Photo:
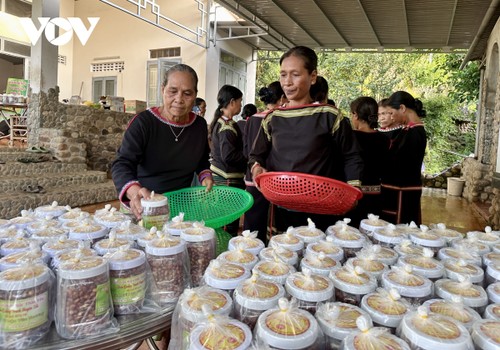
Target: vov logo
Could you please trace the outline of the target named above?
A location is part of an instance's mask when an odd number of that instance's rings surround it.
[[[44,31],[45,32],[45,36],[50,43],[57,46],[65,45],[73,38],[73,31],[84,46],[101,18],[95,17],[89,17],[88,20],[90,24],[88,30],[80,18],[72,17],[65,18],[59,17],[54,18],[44,17],[37,17],[41,27],[37,28],[31,18],[19,18],[20,22],[28,36],[33,46],[34,44],[35,46]],[[59,27],[59,36],[56,38],[56,26]]]

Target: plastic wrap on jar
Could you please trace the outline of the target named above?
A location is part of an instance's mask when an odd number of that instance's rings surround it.
[[[433,295],[433,283],[427,278],[415,273],[414,272],[411,266],[406,266],[402,267],[398,266],[392,266],[391,269],[383,274],[381,280],[381,286],[387,289],[393,288],[397,290],[399,294],[407,299],[412,305],[417,306],[421,304]]]
[[[53,201],[50,205],[40,206],[36,208],[35,208],[34,212],[37,217],[42,218],[49,216],[56,218],[64,214],[67,210],[66,206],[63,206],[59,205],[57,201]]]
[[[22,210],[21,212],[21,216],[16,217],[9,220],[9,225],[14,225],[19,229],[24,229],[31,223],[39,218],[35,215],[33,210]]]
[[[487,245],[478,241],[477,237],[472,237],[470,238],[453,240],[450,245],[454,248],[465,250],[476,253],[477,254],[482,257],[485,254],[491,251],[491,247]]]
[[[344,232],[346,231],[354,233],[360,233],[359,229],[349,225],[352,219],[348,218],[344,218],[343,220],[338,220],[335,224],[328,227],[326,231],[327,236],[328,235],[333,235],[337,232]]]
[[[20,229],[18,228],[14,225],[9,224],[9,225],[2,228],[0,228],[0,245],[15,238],[16,237],[26,237],[27,233],[24,229]]]
[[[143,209],[142,216],[142,222],[143,226],[147,229],[154,227],[161,229],[168,221],[170,217],[170,208],[168,202],[168,198],[160,194],[156,194],[152,190],[149,198],[141,198],[141,205]]]
[[[487,253],[482,256],[483,262],[483,266],[487,267],[487,266],[495,264],[500,264],[500,253],[490,252]]]
[[[256,324],[258,317],[265,311],[277,306],[279,299],[285,296],[285,289],[278,283],[259,278],[258,274],[254,273],[251,277],[238,285],[234,292],[234,314],[235,318],[249,326],[253,330]]]
[[[480,320],[474,324],[471,334],[472,335],[472,339],[476,349],[481,350],[498,350],[500,347],[500,321],[492,320]]]
[[[190,221],[184,221],[184,217],[185,213],[181,212],[176,216],[172,219],[172,220],[165,223],[163,227],[163,230],[171,234],[171,235],[180,236],[183,230],[193,227],[194,222]]]
[[[82,256],[86,257],[98,255],[94,250],[89,248],[88,242],[79,241],[78,247],[60,251],[56,253],[51,262],[51,268],[56,270],[61,262],[66,262],[64,261],[72,260],[76,256]]]
[[[35,221],[34,221],[27,225],[26,230],[32,235],[40,231],[43,231],[48,229],[49,228],[59,227],[60,226],[60,222],[50,216],[48,216],[44,218],[39,218]]]
[[[454,240],[457,239],[461,239],[464,237],[463,234],[455,230],[447,228],[445,224],[443,223],[439,223],[435,225],[434,225],[430,231],[430,232],[434,233],[443,238],[444,238],[448,245],[449,244]]]
[[[369,245],[365,246],[362,250],[357,253],[356,256],[361,259],[376,260],[381,262],[388,266],[393,265],[397,262],[399,256],[397,252],[391,248],[382,246],[377,244]]]
[[[455,281],[448,279],[442,279],[435,282],[435,292],[437,296],[446,300],[451,300],[455,296],[463,297],[463,304],[472,308],[481,314],[485,311],[484,310],[488,303],[488,297],[485,290],[480,286],[472,284],[468,278],[459,275],[459,281]]]
[[[252,270],[253,273],[257,273],[261,278],[276,282],[283,285],[286,281],[286,279],[290,274],[296,272],[295,268],[291,265],[287,264],[281,260],[278,256],[275,256],[273,260],[264,261],[260,261]]]
[[[372,237],[374,232],[390,225],[390,223],[382,219],[380,219],[378,215],[370,214],[368,214],[367,218],[362,220],[361,220],[360,224],[359,229],[360,232],[369,236],[370,237]]]
[[[452,280],[458,281],[460,276],[468,277],[473,284],[482,285],[484,278],[484,272],[482,268],[478,266],[461,259],[446,259],[443,263],[445,270],[445,277]]]
[[[203,222],[194,222],[191,227],[181,231],[180,238],[186,242],[186,245],[190,263],[190,271],[191,281],[193,286],[199,286],[202,282],[204,273],[210,262],[216,255],[216,241],[215,230],[212,228],[206,227]]]
[[[147,231],[144,227],[134,224],[131,220],[127,220],[114,227],[110,231],[108,235],[115,234],[116,238],[122,239],[134,242],[134,246],[132,246],[133,249],[136,245],[136,240],[140,237],[144,235]]]
[[[312,243],[317,242],[325,238],[325,233],[316,227],[315,223],[309,218],[307,219],[308,225],[306,226],[301,226],[293,228],[293,234],[297,237],[303,241],[306,246]]]
[[[256,256],[249,252],[244,249],[243,245],[239,245],[233,250],[227,251],[220,254],[216,259],[224,261],[231,263],[240,264],[248,270],[252,270],[255,265],[260,261]]]
[[[424,248],[423,255],[414,256],[410,255],[398,258],[398,265],[403,267],[406,266],[411,266],[414,272],[434,281],[443,277],[445,273],[445,269],[443,263],[433,258],[434,252],[428,248]]]
[[[260,251],[259,256],[262,261],[267,260],[274,260],[276,255],[280,259],[285,263],[293,266],[298,267],[298,253],[285,248],[279,246],[275,243],[271,242],[269,247],[265,248]]]
[[[94,215],[94,220],[98,223],[110,229],[120,225],[121,224],[126,221],[129,221],[129,217],[115,208],[110,206],[111,205],[107,204],[104,210],[97,210]],[[109,209],[107,211],[108,207],[109,205]]]
[[[447,246],[447,242],[444,238],[437,234],[430,231],[428,227],[424,225],[420,225],[420,232],[413,232],[409,234],[410,239],[413,243],[423,247],[426,247],[433,250],[436,255],[440,248]]]
[[[341,266],[340,262],[337,261],[321,252],[319,254],[307,252],[304,258],[301,260],[300,265],[302,270],[309,269],[312,273],[317,274],[328,277],[331,271],[340,268]]]
[[[410,313],[404,317],[396,333],[410,345],[412,349],[424,349],[432,350],[436,349],[449,350],[473,350],[474,348],[470,335],[466,328],[461,324],[450,317],[430,312],[427,307],[421,306],[416,310]]]
[[[394,330],[398,327],[403,317],[413,309],[409,301],[401,297],[397,290],[392,288],[388,290],[382,288],[378,288],[375,292],[365,295],[361,302],[361,308],[369,314],[374,323],[380,326],[390,328]]]
[[[227,292],[207,286],[202,286],[191,289],[186,289],[180,297],[172,316],[171,338],[169,345],[169,350],[185,350],[189,348],[189,339],[191,332],[195,326],[204,320],[206,316],[203,312],[203,308],[208,307],[209,311],[214,314],[229,316],[233,309],[233,303],[231,298]]]
[[[62,235],[56,238],[58,239],[51,240],[47,242],[42,246],[42,250],[46,252],[51,258],[55,257],[57,253],[65,250],[78,248],[80,241],[76,240],[72,240],[68,239],[66,235]]]
[[[103,238],[108,234],[109,230],[108,228],[104,226],[99,224],[92,220],[83,220],[85,221],[78,222],[75,226],[69,227],[69,238],[84,241],[90,241],[92,244]],[[68,223],[63,227],[68,227],[70,223]]]
[[[317,303],[333,301],[334,295],[334,286],[332,281],[327,277],[320,275],[314,274],[308,269],[303,269],[303,272],[296,272],[288,276],[285,284],[285,288],[289,295],[297,299],[298,305],[300,308],[308,311],[314,315],[317,309]]]
[[[377,280],[379,280],[381,276],[384,272],[388,270],[388,266],[380,261],[361,255],[361,257],[352,258],[348,260],[354,267],[360,266],[365,272],[373,277]]]
[[[358,330],[352,333],[345,338],[341,344],[340,349],[345,350],[370,349],[373,350],[384,350],[388,349],[395,350],[410,350],[410,346],[405,341],[390,333],[389,329],[382,327],[373,327],[369,324],[372,323],[362,316],[356,320],[356,323]]]
[[[0,219],[0,229],[5,227],[9,225],[9,220],[5,219]]]
[[[16,237],[4,243],[0,247],[0,255],[5,256],[14,253],[30,250],[33,245],[37,245],[40,246],[40,242],[36,240],[30,238],[26,238],[23,236],[16,236]]]
[[[427,307],[429,311],[435,313],[450,317],[464,325],[468,331],[470,331],[474,322],[482,318],[475,310],[470,307],[464,305],[462,297],[454,296],[451,300],[437,299],[432,299],[425,302],[423,306]]]
[[[113,315],[113,306],[111,296],[108,265],[104,258],[97,256],[82,257],[77,255],[59,265],[57,281],[57,298],[55,320],[57,332],[64,339],[79,339],[119,331],[119,326]]]
[[[90,217],[90,213],[82,211],[81,208],[71,208],[70,206],[66,206],[66,212],[57,218],[61,224],[64,224],[71,221],[77,221],[86,219]]]
[[[394,245],[394,249],[398,254],[401,257],[409,255],[423,255],[423,251],[424,247],[412,243],[412,241],[408,239],[405,239],[399,244],[395,246]]]
[[[343,248],[345,258],[347,259],[355,256],[357,252],[361,250],[367,243],[366,236],[362,234],[356,229],[348,225],[351,219],[346,219],[338,222],[334,225],[327,228],[327,234],[331,235],[333,239],[333,243],[338,246]]]
[[[372,239],[374,243],[377,243],[383,246],[391,247],[391,248],[401,243],[403,240],[408,239],[408,234],[405,230],[392,224],[388,224],[388,225],[381,228],[375,230],[372,235]]]
[[[411,223],[398,224],[395,226],[399,229],[402,229],[408,235],[411,233],[416,233],[421,232],[421,228],[413,221],[409,222]]]
[[[469,251],[463,248],[444,247],[440,249],[437,256],[439,260],[444,261],[448,259],[458,259],[466,261],[468,263],[480,266],[482,265],[482,257],[474,251]]]
[[[303,256],[304,242],[293,234],[293,227],[289,227],[285,233],[277,235],[272,236],[270,240],[269,244],[275,244],[283,248],[296,252],[300,258]]]
[[[0,272],[11,268],[18,267],[24,264],[39,264],[48,265],[50,257],[45,251],[42,251],[37,243],[33,242],[28,250],[10,254],[1,258],[0,261]]]
[[[486,267],[486,284],[489,285],[498,282],[500,282],[500,263],[494,263],[496,264],[491,264]]]
[[[278,300],[278,307],[266,311],[259,316],[256,327],[255,335],[260,341],[274,349],[308,349],[313,349],[317,350],[324,349],[324,337],[316,320],[309,312],[298,308],[294,299],[290,302],[284,298]]]
[[[470,231],[466,233],[467,238],[475,238],[481,243],[488,245],[488,246],[492,247],[496,244],[500,244],[500,235],[494,232],[490,226],[486,226],[484,232],[482,231]]]
[[[498,303],[494,303],[496,304],[491,304],[487,306],[483,315],[484,319],[489,319],[493,320],[500,321],[500,304]]]
[[[342,262],[344,261],[344,252],[342,248],[338,246],[333,242],[334,238],[331,236],[327,236],[325,239],[308,245],[306,249],[306,254],[310,253],[315,254],[323,253],[327,256],[337,261]]]
[[[149,242],[154,241],[152,240],[157,239],[158,235],[157,236],[158,230],[156,227],[152,227],[152,228],[137,237],[137,243],[139,247],[140,248],[144,250]]]
[[[261,250],[265,247],[265,244],[259,239],[257,237],[258,232],[256,231],[244,230],[240,236],[234,237],[229,240],[228,245],[228,250],[234,250],[238,246],[244,247],[244,249],[257,256]]]
[[[496,253],[500,253],[500,243],[496,243],[498,244],[494,244],[492,247],[492,251]]]
[[[330,273],[330,278],[333,281],[335,289],[335,299],[338,301],[347,303],[359,306],[363,296],[372,292],[377,288],[377,283],[376,279],[368,274],[360,267],[355,267],[349,262],[341,268]]]
[[[231,296],[233,291],[241,282],[250,277],[250,272],[241,265],[226,262],[218,260],[212,260],[206,270],[204,276],[204,280],[206,284],[214,288],[217,288],[228,291]]]
[[[68,236],[68,231],[62,228],[58,227],[47,227],[49,228],[39,230],[39,231],[34,232],[31,236],[31,238],[39,241],[41,245],[43,245],[48,242],[54,240],[55,240],[62,236]]]
[[[29,263],[22,266],[7,270],[0,273],[0,341],[2,348],[11,349],[26,349],[41,339],[49,332],[53,317],[53,310],[55,299],[54,291],[55,277],[47,266]]]
[[[93,246],[97,253],[102,256],[110,252],[116,251],[125,246],[130,247],[134,242],[122,238],[118,238],[114,232],[109,234],[109,237],[97,241]]]
[[[500,282],[496,282],[496,283],[491,284],[487,287],[486,292],[487,290],[488,297],[491,303],[500,303]]]

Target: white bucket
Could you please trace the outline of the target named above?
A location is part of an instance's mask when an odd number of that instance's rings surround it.
[[[461,196],[464,187],[465,181],[464,179],[454,177],[451,177],[447,178],[447,191],[448,195],[457,196]]]

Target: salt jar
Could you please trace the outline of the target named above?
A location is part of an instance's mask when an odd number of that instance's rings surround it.
[[[291,274],[295,272],[295,268],[291,265],[287,264],[281,260],[278,256],[274,256],[274,260],[262,261],[256,264],[252,271],[253,272],[258,274],[261,278],[275,282],[283,285],[286,281],[287,277]]]
[[[66,211],[65,213],[57,217],[58,221],[62,224],[72,221],[80,220],[89,218],[90,214],[87,212],[82,211],[81,208],[72,208],[69,206],[65,206]]]
[[[468,263],[464,260],[450,259],[446,259],[443,264],[445,269],[445,274],[446,278],[453,280],[458,281],[460,276],[468,277],[472,283],[482,286],[484,278],[484,272],[482,268],[474,264]]]
[[[482,287],[472,284],[468,278],[459,275],[459,281],[455,281],[448,279],[442,279],[435,282],[435,291],[436,295],[445,300],[451,300],[453,296],[458,296],[463,298],[463,304],[472,308],[481,314],[485,311],[484,310],[488,303],[488,297],[485,290]]]
[[[0,259],[0,272],[11,268],[18,267],[22,265],[27,263],[32,264],[41,264],[48,265],[50,258],[48,254],[40,249],[39,245],[33,242],[30,246],[29,250],[19,252],[10,254],[5,256]]]
[[[398,329],[398,335],[410,345],[412,349],[433,350],[437,349],[448,350],[472,350],[474,349],[470,335],[466,328],[461,324],[450,317],[430,312],[427,307],[419,306],[417,310],[406,315],[403,319]]]
[[[500,235],[496,234],[493,232],[491,227],[490,226],[486,226],[484,232],[480,231],[473,231],[467,232],[467,238],[476,238],[479,242],[487,245],[491,248],[496,244],[500,243]]]
[[[409,255],[423,255],[423,249],[424,247],[412,243],[412,241],[404,239],[400,244],[394,246],[394,249],[398,254],[401,257]]]
[[[386,289],[395,288],[401,296],[406,298],[412,305],[419,305],[432,297],[433,291],[433,283],[427,278],[413,272],[412,266],[406,266],[402,267],[396,266],[392,266],[391,270],[384,273],[381,278],[381,286]]]
[[[391,289],[387,290],[382,288],[378,288],[375,292],[365,295],[361,302],[361,308],[368,313],[376,326],[386,327],[391,329],[392,333],[395,333],[396,328],[398,327],[403,317],[412,310],[411,304],[405,299],[400,296],[396,289]]]
[[[86,246],[84,242],[79,241],[79,245],[78,248],[64,250],[56,253],[51,262],[51,266],[54,270],[58,269],[59,265],[67,261],[71,261],[73,259],[77,256],[88,257],[97,255],[95,250],[91,249]]]
[[[47,242],[42,246],[42,250],[48,253],[51,258],[54,258],[58,252],[71,249],[76,249],[78,246],[80,241],[68,239],[66,235],[62,235],[55,239]]]
[[[147,231],[137,237],[137,244],[141,249],[145,250],[146,247],[148,243],[158,238],[158,230],[156,227],[152,227]]]
[[[411,266],[414,272],[423,276],[431,280],[432,281],[436,281],[444,276],[445,270],[443,264],[439,261],[433,258],[434,252],[428,248],[424,248],[423,255],[412,256],[412,255],[405,256],[398,259],[398,265],[403,267],[406,266]]]
[[[242,245],[238,245],[234,250],[224,252],[220,254],[217,258],[218,259],[226,262],[233,263],[241,265],[247,269],[247,270],[251,271],[254,266],[260,261],[256,256],[249,252],[245,250]]]
[[[21,212],[21,216],[16,217],[9,220],[9,224],[11,225],[15,225],[18,229],[23,229],[27,227],[27,226],[38,218],[39,217],[35,216],[34,212],[30,210],[22,210]]]
[[[130,220],[127,215],[119,211],[115,208],[107,204],[105,207],[109,206],[109,210],[105,211],[96,211],[94,215],[94,220],[98,223],[110,229],[119,225],[126,221]]]
[[[359,252],[355,255],[359,258],[363,258],[371,260],[376,260],[383,263],[388,266],[393,265],[397,262],[399,256],[397,252],[389,247],[385,247],[380,245],[375,244],[366,246]]]
[[[191,281],[193,286],[199,286],[203,279],[203,275],[211,260],[216,257],[216,242],[215,229],[205,226],[203,222],[194,222],[192,226],[181,231],[180,238],[187,243],[186,244],[189,260]]]
[[[234,237],[229,240],[228,245],[228,250],[234,250],[237,246],[241,246],[247,251],[257,256],[261,250],[266,246],[261,240],[257,238],[257,231],[244,230],[240,236]]]
[[[436,254],[437,254],[439,250],[443,247],[447,246],[447,243],[445,239],[439,235],[430,231],[428,227],[424,225],[420,225],[420,232],[412,232],[409,236],[411,241],[416,244],[430,249]]]
[[[296,298],[298,302],[298,307],[308,311],[314,315],[316,311],[318,303],[332,301],[334,294],[334,286],[331,280],[327,277],[311,273],[310,269],[303,269],[303,271],[294,273],[288,276],[286,280],[285,287],[286,290],[289,295]]]
[[[378,229],[373,232],[372,237],[372,241],[376,244],[383,246],[392,248],[397,245],[401,243],[403,240],[409,238],[405,230],[392,224],[389,224],[386,226]]]
[[[337,302],[334,303],[331,302],[325,303],[319,305],[315,316],[326,338],[326,349],[336,350],[340,348],[341,341],[350,334],[358,330],[356,325],[356,321],[360,316],[364,316],[369,323],[370,327],[372,325],[370,316],[363,310],[357,306],[345,303]]]
[[[34,264],[27,264],[22,266],[4,271],[0,273],[0,298],[2,318],[0,320],[0,344],[2,344],[2,348],[15,349],[24,349],[29,347],[41,339],[49,332],[53,317],[52,312],[54,305],[55,296],[53,294],[54,277],[49,268],[43,265]]]
[[[297,307],[294,302],[290,302],[284,298],[278,300],[278,307],[266,311],[258,317],[255,333],[257,339],[261,341],[272,349],[289,350],[287,349],[304,350],[319,350],[324,349],[324,343],[321,331],[315,318],[308,312]]]
[[[307,219],[308,225],[306,226],[301,226],[293,228],[293,234],[297,237],[303,241],[306,246],[311,243],[317,242],[325,238],[325,234],[322,230],[317,229],[315,223],[309,218]]]
[[[285,248],[279,246],[272,242],[269,247],[262,249],[259,253],[259,257],[262,261],[266,260],[267,261],[271,260],[272,261],[274,260],[276,255],[280,259],[285,263],[293,266],[298,268],[298,254],[295,252]]]
[[[113,317],[113,309],[110,289],[108,263],[104,258],[96,256],[83,257],[75,256],[59,265],[57,282],[57,298],[55,320],[57,332],[62,338],[69,339],[86,338],[90,336],[95,336],[116,327],[116,321]]]
[[[184,221],[184,217],[185,213],[181,212],[170,221],[167,221],[163,227],[163,230],[174,236],[180,236],[183,230],[189,228],[193,227],[194,222],[188,221]]]
[[[160,194],[155,194],[153,190],[148,198],[141,198],[141,205],[143,209],[142,215],[142,219],[143,225],[147,230],[153,227],[162,228],[168,220],[170,216],[170,210],[167,197]]]
[[[466,250],[462,248],[445,247],[445,248],[440,249],[437,256],[439,260],[444,261],[448,259],[452,259],[461,260],[465,261],[466,263],[473,264],[478,266],[482,266],[482,257],[475,252]]]
[[[360,222],[359,231],[364,234],[371,238],[372,237],[374,232],[388,226],[390,223],[384,220],[380,219],[378,215],[370,214],[368,214],[367,218],[361,220]]]
[[[332,226],[328,227],[327,232],[329,234],[332,236],[334,244],[344,249],[344,255],[346,259],[353,257],[355,257],[356,253],[361,250],[366,243],[366,236],[362,234],[356,229],[348,225],[349,220],[340,221]]]
[[[500,282],[495,282],[497,283],[490,284],[486,289],[486,291],[488,295],[489,301],[492,303],[500,303]]]
[[[134,242],[121,238],[117,238],[115,233],[110,233],[108,238],[102,239],[96,242],[93,247],[98,254],[102,256],[110,252],[116,251],[122,247],[126,246],[128,249]]]
[[[490,246],[487,245],[478,241],[477,237],[470,237],[472,238],[452,240],[451,245],[454,248],[456,248],[469,251],[469,252],[473,252],[477,254],[482,257],[485,254],[491,251]]]
[[[332,259],[331,257],[327,256],[323,253],[316,254],[306,253],[306,256],[301,260],[300,265],[302,270],[309,269],[312,273],[328,277],[331,271],[340,268],[341,264],[336,260]]]
[[[114,227],[110,230],[109,235],[114,234],[116,238],[130,241],[135,243],[138,238],[143,236],[147,231],[141,226],[132,223],[131,220],[127,220]]]
[[[275,307],[278,305],[278,300],[285,296],[285,290],[281,284],[259,278],[258,274],[254,273],[251,277],[238,285],[234,292],[234,314],[235,318],[249,326],[253,330],[257,322],[258,317],[265,311]]]
[[[59,205],[57,201],[53,201],[50,205],[40,206],[36,208],[35,208],[34,212],[37,217],[42,218],[49,216],[56,218],[64,214],[67,210],[66,206],[63,206]]]
[[[500,321],[496,320],[480,320],[475,323],[472,330],[471,334],[475,349],[482,350],[498,350],[500,347]]]
[[[340,349],[345,350],[372,349],[370,350],[384,350],[388,349],[395,350],[410,350],[410,346],[406,342],[394,335],[385,327],[372,327],[370,322],[364,317],[359,317],[356,321],[356,323],[358,330],[352,333],[345,338],[342,343]]]
[[[0,245],[15,238],[16,237],[25,237],[26,233],[24,229],[19,229],[14,225],[10,225],[10,223],[7,227],[0,228]]]
[[[297,253],[300,259],[303,256],[304,242],[293,234],[293,227],[289,227],[285,233],[277,235],[273,235],[270,240],[269,244],[275,244],[281,247],[292,251]]]
[[[206,270],[204,275],[204,279],[207,285],[212,286],[210,287],[221,289],[227,291],[232,296],[234,290],[241,282],[250,277],[250,272],[241,265],[226,262],[218,260],[212,260]]]
[[[376,279],[368,274],[360,267],[355,267],[350,263],[346,263],[346,265],[330,273],[330,278],[333,281],[335,289],[335,299],[340,302],[343,302],[359,306],[363,296],[374,291],[377,287],[377,283]]]
[[[493,320],[500,321],[500,304],[496,303],[497,304],[491,304],[487,306],[483,315],[484,319],[489,319]]]
[[[309,244],[306,249],[306,254],[316,254],[323,253],[327,256],[339,262],[344,262],[344,253],[343,249],[333,243],[334,238],[332,236],[328,236],[323,240]]]
[[[463,238],[463,234],[455,230],[450,229],[446,227],[447,226],[443,223],[439,223],[429,231],[433,233],[434,233],[443,238],[444,238],[448,245],[449,244],[454,240],[457,239],[461,239]]]
[[[161,306],[172,303],[175,303],[185,288],[190,287],[189,266],[189,262],[186,247],[186,243],[178,237],[172,236],[158,230],[158,238],[147,243],[145,251],[147,260],[151,269],[152,277],[152,290],[154,298]]]
[[[427,307],[429,311],[435,313],[450,317],[465,326],[468,331],[470,331],[474,322],[481,319],[481,317],[478,312],[467,306],[463,304],[463,298],[455,296],[450,299],[452,300],[436,299],[432,299],[425,302],[423,306]]]
[[[85,221],[78,222],[76,226],[69,228],[69,238],[84,241],[90,241],[92,244],[105,237],[109,231],[108,228],[93,221],[89,220],[83,220]],[[69,226],[68,223],[65,227]]]

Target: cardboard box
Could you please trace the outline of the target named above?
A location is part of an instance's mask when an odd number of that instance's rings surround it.
[[[147,105],[146,101],[134,100],[125,100],[125,112],[127,113],[131,113],[136,114],[141,112],[147,109]]]

